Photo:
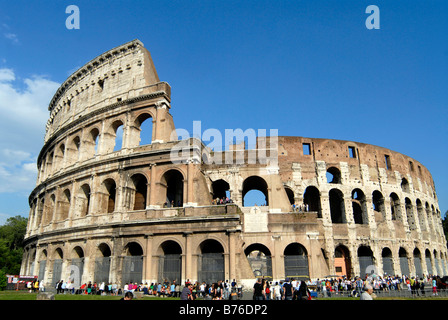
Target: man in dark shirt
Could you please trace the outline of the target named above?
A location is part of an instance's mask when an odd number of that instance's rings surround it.
[[[263,288],[261,279],[259,278],[256,283],[255,283],[253,288],[254,292],[253,291],[254,300],[264,300],[263,293]]]
[[[286,278],[286,282],[283,284],[284,300],[292,300],[293,294],[293,287],[291,283],[289,278]]]
[[[190,283],[188,283],[183,289],[181,293],[180,298],[182,300],[193,300],[192,293],[191,295],[192,284]]]

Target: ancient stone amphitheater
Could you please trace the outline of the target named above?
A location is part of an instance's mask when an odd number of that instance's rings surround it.
[[[150,54],[140,41],[134,40],[100,55],[72,74],[59,88],[50,102],[44,144],[37,161],[38,173],[37,183],[29,198],[30,211],[21,274],[34,274],[50,286],[61,279],[82,282],[108,282],[122,285],[127,282],[196,281],[236,280],[251,285],[257,276],[278,280],[288,277],[317,279],[331,275],[362,276],[372,273],[400,275],[446,274],[447,250],[434,183],[429,171],[417,160],[385,148],[351,141],[297,137],[258,137],[255,148],[250,149],[241,144],[230,146],[227,151],[211,150],[198,138],[178,139],[171,113],[170,85],[159,80]],[[245,195],[252,190],[259,190],[266,198],[263,206],[244,206]],[[212,199],[231,198],[233,203],[215,204]],[[172,152],[182,144],[181,152]]]

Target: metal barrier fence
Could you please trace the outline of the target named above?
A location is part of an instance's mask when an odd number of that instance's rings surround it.
[[[433,290],[431,286],[425,286],[424,290],[419,289],[414,290],[410,290],[406,288],[399,290],[374,290],[375,298],[423,298],[444,297],[448,297],[448,289],[437,289],[437,293],[433,293]],[[350,291],[333,291],[329,293],[326,291],[321,291],[317,292],[317,299],[322,298],[359,298],[361,292],[355,290]]]

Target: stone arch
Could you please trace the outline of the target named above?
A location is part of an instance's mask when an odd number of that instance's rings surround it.
[[[431,275],[433,274],[432,262],[431,253],[429,249],[426,249],[425,252],[425,258],[427,270],[428,274]]]
[[[137,173],[131,176],[131,180],[133,187],[133,207],[132,205],[133,210],[145,210],[148,202],[147,199],[148,181],[146,177],[146,176],[140,173]]]
[[[366,202],[366,198],[364,193],[361,189],[357,188],[352,190],[351,197],[352,206],[353,212],[353,216],[355,224],[368,224],[368,218]]]
[[[96,127],[93,127],[87,132],[86,137],[83,142],[83,148],[86,155],[86,159],[89,159],[95,156],[99,151],[99,145],[100,129]]]
[[[338,189],[334,188],[329,191],[329,199],[330,207],[331,219],[332,223],[346,223],[346,216],[344,200],[344,196],[342,192]]]
[[[63,168],[64,159],[65,159],[66,148],[64,143],[61,143],[56,149],[55,147],[54,163],[55,171],[57,171]]]
[[[180,170],[176,169],[170,169],[165,171],[161,179],[161,185],[165,188],[165,192],[161,192],[165,195],[164,201],[166,207],[183,207],[184,199],[184,179],[185,179],[183,174]]]
[[[245,198],[248,192],[252,192],[250,191],[256,190],[260,192],[264,195],[264,199],[265,203],[260,203],[262,204],[257,203],[257,205],[264,205],[269,206],[268,184],[267,183],[264,179],[259,176],[254,175],[248,177],[243,181],[242,188],[242,192],[243,206],[246,206],[245,202]],[[247,203],[247,205],[251,205],[251,203]]]
[[[67,145],[66,152],[66,156],[67,160],[66,161],[70,164],[72,164],[78,161],[79,159],[81,143],[81,140],[79,135],[77,135],[71,139],[69,144]]]
[[[49,197],[49,201],[46,202],[46,204],[45,211],[46,209],[45,216],[45,224],[48,224],[52,222],[53,216],[56,206],[56,196],[53,192]]]
[[[144,145],[151,144],[154,139],[154,133],[155,127],[153,123],[154,116],[150,110],[144,110],[139,113],[135,117],[134,122],[133,120],[133,125],[130,131],[131,139],[133,142],[133,147],[141,146]]]
[[[341,244],[340,244],[335,248],[334,255],[335,259],[334,263],[335,269],[335,273],[339,276],[346,276],[347,278],[351,278],[351,260],[350,253],[349,249],[345,246]]]
[[[218,240],[212,239],[206,239],[200,243],[199,248],[200,253],[198,257],[198,278],[199,282],[205,282],[210,284],[216,282],[220,280],[224,280],[225,276],[224,250],[224,246]]]
[[[78,245],[74,247],[73,248],[71,251],[71,257],[72,259],[79,258],[84,258],[84,249],[80,246]]]
[[[88,183],[84,183],[79,189],[77,197],[77,202],[76,211],[78,216],[83,217],[87,216],[90,212],[90,211],[91,189]]]
[[[318,188],[314,186],[308,186],[305,190],[303,197],[303,201],[305,205],[308,205],[308,210],[312,212],[317,212],[319,218],[323,217],[322,216],[321,197],[320,192]]]
[[[390,202],[391,214],[392,220],[401,220],[402,218],[401,207],[400,200],[397,194],[393,192],[392,192],[389,197],[390,197]]]
[[[272,279],[272,263],[271,252],[268,247],[263,244],[259,243],[253,243],[246,247],[244,251],[245,255],[248,260],[255,277],[261,277],[269,279]]]
[[[415,275],[420,278],[424,277],[423,276],[423,271],[422,266],[421,255],[420,250],[416,247],[413,252],[414,264],[415,271]]]
[[[117,186],[115,180],[111,178],[106,178],[103,182],[101,186],[100,209],[101,212],[110,213],[114,212],[116,208],[116,192]]]
[[[226,197],[230,198],[230,186],[228,182],[223,179],[220,179],[213,181],[211,186],[212,188],[212,198],[215,199],[220,198],[218,199],[226,198]]]
[[[385,204],[384,202],[385,200],[382,193],[380,191],[376,190],[374,192],[373,190],[372,196],[373,210],[381,214],[381,217],[383,221],[386,221],[386,217]]]
[[[420,199],[416,199],[417,218],[418,219],[421,231],[426,231],[425,216],[423,205]]]
[[[357,252],[359,263],[360,272],[360,276],[363,278],[367,275],[369,275],[376,272],[375,259],[372,249],[367,245],[360,245],[358,248]]]
[[[401,247],[399,249],[399,257],[400,267],[402,275],[410,276],[409,261],[408,254],[405,248]]]
[[[94,281],[98,283],[104,282],[105,284],[109,283],[110,275],[110,269],[111,259],[112,253],[109,244],[102,242],[97,247],[95,255],[95,264],[94,277]]]
[[[294,191],[289,187],[288,186],[284,186],[284,189],[288,198],[290,204],[293,205],[295,204],[294,193]]]
[[[71,193],[69,188],[65,188],[59,196],[58,202],[57,213],[57,221],[62,221],[68,218],[69,216],[70,207],[71,201]]]
[[[52,281],[52,285],[53,289],[55,287],[57,282],[58,282],[62,279],[61,274],[62,276],[62,270],[64,255],[63,250],[59,247],[54,250],[53,255],[54,259],[53,260],[53,266]]]
[[[407,221],[410,229],[414,231],[417,227],[414,214],[413,206],[411,201],[407,196],[405,199],[405,205]]]
[[[408,180],[406,178],[402,178],[401,182],[401,186],[402,192],[409,193],[410,193],[410,186]]]
[[[124,246],[123,251],[122,281],[122,284],[129,283],[142,283],[143,267],[143,248],[139,242],[135,241],[130,241]]]
[[[103,142],[102,140],[103,145],[103,149],[106,154],[109,153],[121,150],[124,145],[123,141],[124,131],[124,125],[125,121],[121,119],[115,119],[109,126],[104,133]]]
[[[340,184],[342,183],[341,172],[339,168],[332,166],[333,167],[329,167],[326,172],[327,183],[334,184]]]
[[[305,280],[309,279],[309,275],[308,254],[306,248],[301,244],[297,242],[293,242],[286,246],[283,253],[284,257],[285,277],[287,277],[301,280]]]
[[[158,281],[162,283],[167,281],[171,283],[174,281],[180,283],[182,276],[182,247],[177,241],[173,240],[166,240],[162,243],[161,243],[157,250],[159,258],[158,275]]]
[[[387,247],[384,247],[382,250],[382,256],[383,270],[383,274],[386,275],[393,275],[395,274],[393,261],[393,257],[391,249]]]

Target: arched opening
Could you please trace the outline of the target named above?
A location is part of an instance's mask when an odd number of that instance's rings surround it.
[[[354,189],[352,192],[351,198],[353,212],[353,216],[355,224],[368,224],[368,220],[366,202],[366,198],[362,190],[358,189]]]
[[[258,176],[250,176],[244,180],[242,187],[242,191],[243,205],[247,207],[257,205],[264,205],[268,206],[269,204],[268,190],[268,186],[265,180]]]
[[[327,169],[326,173],[327,183],[336,184],[341,184],[341,173],[339,169],[335,167],[331,167]]]
[[[165,207],[183,207],[183,192],[184,182],[183,175],[177,170],[173,169],[168,171],[163,175],[162,179],[162,183],[166,188],[166,200]]]
[[[85,145],[86,152],[87,154],[87,158],[91,158],[95,156],[98,152],[99,138],[99,131],[97,128],[93,128],[88,134],[87,139]]]
[[[77,201],[78,199],[78,205],[77,212],[79,209],[79,213],[81,217],[83,217],[89,214],[90,206],[90,200],[91,192],[90,187],[88,184],[84,184],[80,187],[79,191]]]
[[[402,178],[401,184],[401,188],[403,192],[409,193],[410,191],[410,187],[408,182],[406,178]]]
[[[79,157],[80,147],[81,142],[79,136],[77,136],[72,139],[70,144],[68,144],[67,149],[67,162],[70,164],[72,164],[78,161]]]
[[[293,278],[300,280],[309,280],[309,271],[307,251],[306,251],[305,247],[298,243],[291,243],[285,248],[284,253],[285,277]]]
[[[418,199],[416,200],[417,216],[418,218],[421,231],[426,231],[425,216],[422,203],[420,199]]]
[[[111,126],[111,130],[110,134],[112,135],[113,143],[114,144],[112,150],[113,152],[121,150],[123,146],[123,141],[124,125],[122,121],[120,120],[116,120]]]
[[[303,197],[303,201],[305,205],[308,205],[308,210],[312,212],[317,212],[318,214],[318,218],[321,218],[322,216],[321,202],[320,193],[318,189],[316,187],[312,186],[308,186],[305,190]]]
[[[432,216],[431,214],[431,210],[428,202],[426,202],[425,205],[426,217],[428,222],[428,226],[429,230],[427,231],[434,231]]]
[[[406,250],[402,247],[400,247],[399,251],[399,255],[400,267],[402,275],[410,276],[410,271],[409,267],[408,258]]]
[[[405,200],[405,205],[407,220],[410,230],[415,230],[416,228],[415,218],[414,215],[412,203],[410,199],[406,197]]]
[[[116,184],[114,180],[110,178],[108,178],[103,182],[102,186],[103,192],[101,209],[105,210],[108,213],[113,213],[115,210],[116,188]]]
[[[62,280],[61,277],[62,272],[63,256],[63,252],[61,248],[57,248],[54,253],[53,269],[52,280],[52,287],[54,288],[59,281]]]
[[[205,282],[209,284],[216,282],[220,280],[224,280],[225,275],[224,260],[224,250],[222,246],[219,242],[215,240],[210,239],[206,240],[200,244],[200,254],[198,258],[198,279],[200,283]]]
[[[51,194],[49,198],[49,201],[43,201],[44,206],[44,210],[43,214],[44,218],[43,220],[44,224],[45,225],[49,224],[52,220],[53,219],[53,215],[55,208],[55,200],[56,198],[54,194]]]
[[[111,256],[111,249],[106,243],[102,243],[98,246],[95,260],[94,281],[98,283],[103,283],[108,284],[109,280]]]
[[[361,277],[364,278],[369,275],[372,275],[376,270],[373,253],[370,247],[369,246],[361,245],[358,249],[358,257]]]
[[[39,266],[38,277],[39,281],[44,281],[45,279],[45,275],[47,260],[48,254],[47,256],[47,251],[44,249],[41,253],[39,259]]]
[[[216,200],[219,200],[229,198],[230,200],[230,187],[229,183],[222,179],[218,179],[220,180],[213,181],[212,184],[212,198]]]
[[[294,195],[294,194],[293,190],[288,187],[286,187],[284,188],[288,198],[289,202],[291,205],[291,206],[295,204]]]
[[[390,200],[391,216],[392,220],[397,220],[401,219],[401,207],[399,198],[397,194],[395,193],[391,193],[390,196]]]
[[[182,267],[182,261],[181,257],[182,253],[182,250],[180,246],[176,241],[169,240],[162,243],[159,249],[160,253],[159,258],[159,264],[158,281],[161,283],[166,282],[173,283],[174,280],[178,283],[182,282],[181,281]]]
[[[433,273],[432,263],[431,258],[431,254],[428,248],[427,250],[426,248],[425,252],[425,256],[427,271],[429,275],[432,275]]]
[[[58,205],[57,216],[58,216],[57,220],[62,221],[68,218],[69,216],[70,205],[71,197],[70,191],[69,189],[65,189],[62,193],[59,198]]]
[[[82,277],[84,269],[84,253],[83,249],[79,246],[75,246],[77,247],[73,248],[70,269],[70,274],[69,278],[70,282],[74,284],[75,287],[79,287],[81,285]]]
[[[146,178],[144,175],[140,174],[136,174],[131,177],[131,180],[133,184],[135,192],[134,193],[134,199],[133,210],[144,210],[146,209],[147,201],[146,202],[147,194],[147,187],[148,183]]]
[[[138,283],[138,284],[142,282],[143,262],[143,249],[138,243],[134,242],[130,242],[125,246],[124,251],[123,263],[122,272],[122,286],[126,283]]]
[[[343,194],[340,190],[336,189],[331,189],[329,193],[330,210],[332,223],[346,223],[345,212],[344,198]]]
[[[271,253],[269,249],[265,246],[259,243],[255,243],[248,246],[244,251],[255,277],[262,277],[266,279],[272,279],[272,266]]]
[[[434,259],[434,263],[436,268],[435,272],[436,270],[436,275],[442,276],[441,267],[439,261],[439,256],[437,250],[434,250],[433,253]]]
[[[139,145],[147,145],[152,143],[153,125],[152,116],[146,113],[144,114],[139,115],[135,121],[135,128],[139,128],[139,132],[137,141],[139,141]]]
[[[421,254],[419,249],[417,248],[415,248],[413,254],[414,260],[415,274],[416,276],[421,278],[423,277],[423,273],[421,261]]]
[[[56,171],[61,169],[63,168],[65,153],[65,145],[63,144],[61,144],[58,149],[55,155],[55,169]]]
[[[375,190],[372,194],[373,210],[379,213],[381,213],[382,220],[385,221],[386,221],[386,214],[384,202],[384,198],[381,192],[377,190]]]
[[[385,275],[392,275],[392,277],[395,273],[394,271],[393,258],[391,250],[389,248],[385,247],[382,251],[383,273]]]
[[[335,274],[342,277],[342,276],[346,276],[347,278],[351,278],[351,262],[350,253],[347,247],[343,246],[344,245],[340,245],[335,248],[334,256],[335,254],[335,259],[334,263],[335,269]]]

